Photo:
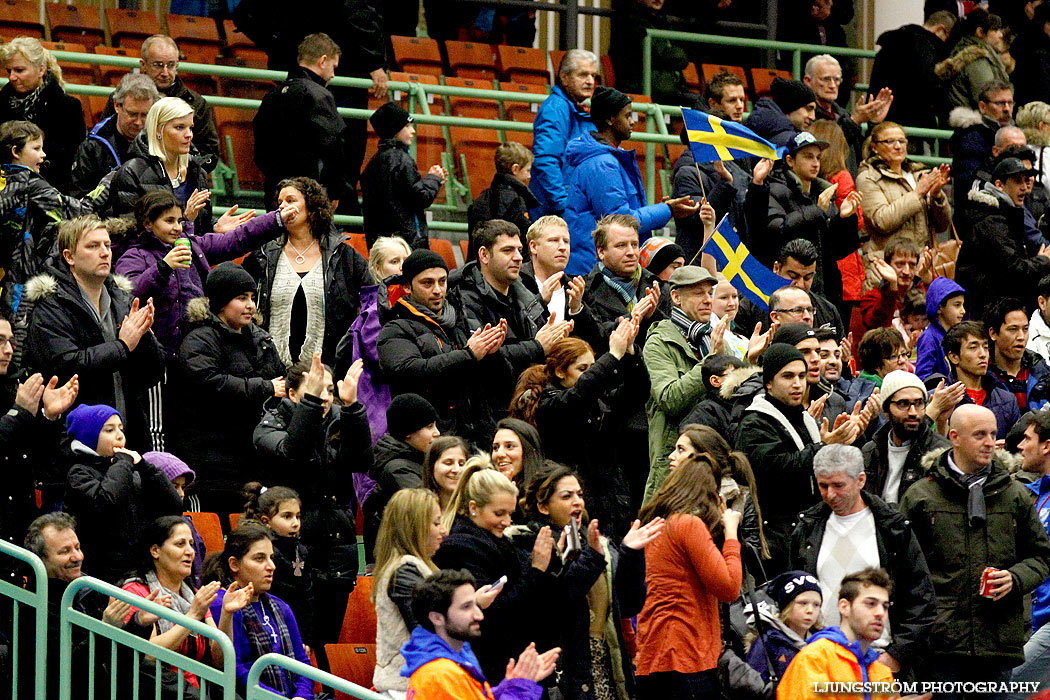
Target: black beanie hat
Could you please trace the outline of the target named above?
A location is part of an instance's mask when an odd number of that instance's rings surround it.
[[[396,439],[403,439],[409,435],[437,421],[438,417],[436,411],[429,401],[417,394],[410,393],[398,395],[394,398],[386,410],[388,433]]]
[[[806,362],[803,356],[793,345],[777,342],[770,345],[762,354],[763,382],[767,384],[772,381],[776,374],[788,364],[794,361]]]
[[[823,595],[818,579],[811,574],[800,570],[792,570],[780,574],[769,583],[767,590],[768,594],[776,601],[778,607],[781,612],[800,594],[807,591],[814,591]]]
[[[429,249],[417,249],[412,251],[402,264],[402,271],[397,283],[404,285],[410,285],[415,276],[426,270],[434,268],[441,268],[448,272],[448,265],[441,255]]]
[[[600,130],[605,121],[614,117],[625,107],[631,104],[631,99],[625,94],[615,89],[603,86],[599,86],[595,91],[591,100],[590,111],[592,121]]]
[[[811,326],[801,322],[794,322],[781,325],[772,338],[771,342],[776,343],[782,343],[794,346],[805,339],[817,337],[814,330]]]
[[[412,116],[395,102],[387,102],[381,106],[369,117],[369,121],[380,139],[387,139],[392,138],[406,125],[413,121]]]
[[[786,115],[803,106],[816,101],[816,97],[812,90],[801,81],[792,80],[790,81],[777,77],[773,82],[770,88],[770,95],[772,99]]]
[[[257,293],[255,279],[239,265],[233,262],[224,262],[212,269],[208,274],[205,285],[205,293],[208,298],[210,310],[216,314],[234,298],[246,292]]]
[[[672,263],[679,257],[685,258],[684,250],[678,245],[674,243],[668,243],[659,247],[651,256],[645,266],[648,271],[658,276]]]

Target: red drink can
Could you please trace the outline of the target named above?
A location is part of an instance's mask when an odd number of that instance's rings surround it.
[[[988,598],[992,598],[995,596],[991,591],[993,587],[989,580],[991,575],[998,572],[1000,570],[990,567],[986,567],[982,573],[979,590],[979,595]]]

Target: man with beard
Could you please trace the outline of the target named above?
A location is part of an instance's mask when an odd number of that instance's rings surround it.
[[[490,688],[470,645],[481,637],[482,606],[487,607],[498,593],[487,586],[475,591],[475,580],[468,571],[439,571],[416,586],[413,592],[411,608],[416,625],[402,650],[405,662],[403,673],[410,676],[409,695],[418,700],[538,700],[544,690],[537,684],[553,672],[560,649],[555,648],[538,655],[534,644],[530,644],[516,661],[512,660],[508,665],[505,677],[495,688]]]
[[[925,558],[906,519],[893,507],[874,494],[862,492],[866,480],[860,449],[847,445],[827,445],[814,457],[813,468],[822,501],[800,514],[790,541],[790,568],[814,574],[820,582],[823,601],[823,624],[836,624],[840,617],[836,593],[849,573],[869,568],[881,568],[890,572],[897,585],[891,596],[893,607],[888,617],[879,660],[895,673],[900,673],[903,666],[914,669],[926,646],[935,615],[933,588]]]
[[[950,442],[933,428],[933,421],[926,415],[928,393],[924,384],[915,374],[902,370],[894,370],[885,376],[879,399],[887,421],[862,449],[866,475],[865,491],[879,495],[887,503],[896,504],[911,485],[924,475],[920,465],[922,457],[931,450],[948,447]]]

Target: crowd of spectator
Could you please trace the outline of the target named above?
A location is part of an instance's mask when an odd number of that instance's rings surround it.
[[[176,42],[158,35],[143,44],[141,70],[120,80],[109,113],[88,133],[73,119],[57,62],[34,38],[0,44],[9,82],[0,92],[0,389],[0,451],[7,466],[0,535],[41,557],[50,580],[48,650],[56,659],[62,592],[82,574],[96,577],[216,629],[232,640],[241,695],[253,662],[271,651],[327,668],[324,646],[335,641],[360,569],[372,574],[377,623],[374,689],[391,698],[630,698],[813,697],[820,681],[1050,682],[1050,408],[1050,239],[1046,185],[1050,89],[1043,85],[1048,5],[1003,18],[979,7],[964,15],[929,3],[927,20],[882,35],[870,94],[850,103],[840,89],[851,67],[824,53],[808,59],[802,81],[776,80],[747,114],[745,84],[724,73],[699,96],[678,81],[685,52],[670,43],[654,47],[657,99],[703,109],[784,147],[784,158],[697,162],[688,148],[674,165],[671,197],[649,205],[635,153],[622,147],[636,125],[628,95],[598,84],[600,59],[586,50],[567,51],[535,119],[532,149],[510,141],[494,149],[495,179],[469,210],[470,245],[459,269],[428,247],[427,213],[449,173],[412,157],[413,116],[391,101],[370,115],[380,146],[367,164],[328,84],[341,68],[372,76],[374,97],[386,97],[385,74],[368,47],[345,43],[353,33],[306,33],[270,56],[290,74],[262,103],[255,121],[255,159],[265,174],[268,211],[213,214],[209,181],[218,141],[208,103],[179,80]],[[71,667],[48,666],[48,697],[68,672],[76,698],[111,688],[177,697],[208,695],[197,676],[162,664],[130,665],[121,650],[74,637]],[[90,591],[74,600],[75,609],[197,661],[222,666],[222,647],[172,620]],[[703,250],[722,217],[784,285],[761,300]],[[625,6],[614,58],[623,87],[638,79],[634,33],[662,23],[662,1]],[[786,24],[798,37],[832,45],[853,4],[819,0]],[[951,165],[927,167],[905,127],[952,124]],[[211,557],[185,510],[244,515]],[[270,666],[259,681],[284,698],[314,698],[312,681]],[[368,260],[332,222],[336,211],[357,211],[359,178]],[[521,32],[526,13],[470,20],[477,31]],[[31,690],[31,655],[22,654],[17,683]],[[4,580],[21,584],[27,572],[5,563]],[[953,230],[962,242],[957,257],[944,255]],[[0,622],[0,651],[13,632]]]

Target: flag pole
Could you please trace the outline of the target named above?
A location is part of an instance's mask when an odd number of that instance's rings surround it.
[[[696,169],[702,194],[702,201],[706,201],[706,194],[704,186],[702,173],[699,167],[699,164],[694,161],[694,166]],[[689,262],[688,265],[692,265],[701,254],[703,250],[703,245],[701,247]],[[706,239],[704,243],[706,246]]]

